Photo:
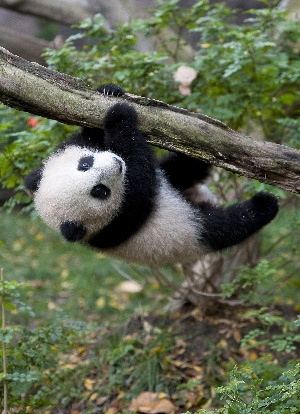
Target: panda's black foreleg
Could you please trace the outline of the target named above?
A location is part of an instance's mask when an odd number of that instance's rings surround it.
[[[183,191],[191,187],[195,184],[201,182],[207,178],[211,170],[211,165],[199,159],[180,153],[171,153],[161,159],[159,163],[160,168],[164,171],[166,176],[173,187],[174,187],[180,191]]]
[[[145,198],[146,205],[154,197],[157,184],[155,162],[154,156],[151,148],[140,131],[137,126],[137,115],[135,109],[126,103],[118,103],[111,107],[108,111],[104,121],[105,139],[105,144],[108,149],[121,157],[125,161],[126,169],[126,200],[132,198],[132,202],[139,206]]]
[[[222,207],[204,204],[200,208],[200,216],[204,218],[204,227],[199,235],[199,241],[214,251],[220,250],[240,243],[250,236],[255,233],[272,220],[276,215],[278,211],[278,202],[276,197],[268,193],[260,192],[255,195],[249,200],[226,207]]]
[[[100,128],[82,127],[79,131],[75,133],[63,144],[59,147],[62,149],[67,146],[71,145],[75,145],[81,147],[85,147],[89,148],[93,150],[97,150],[101,151],[105,150],[104,141],[104,131]],[[108,96],[113,96],[117,97],[122,96],[126,93],[120,86],[112,84],[106,84],[97,88],[96,91]]]
[[[90,244],[99,248],[106,248],[115,246],[127,239],[140,228],[152,212],[155,202],[158,184],[157,180],[155,162],[154,156],[151,148],[137,127],[137,115],[134,108],[126,103],[117,103],[109,109],[104,121],[105,140],[105,148],[111,151],[122,158],[125,163],[125,193],[120,212],[114,220],[94,237],[90,240]]]

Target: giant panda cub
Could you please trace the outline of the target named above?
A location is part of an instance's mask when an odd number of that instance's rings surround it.
[[[148,264],[158,264],[179,262],[184,263],[193,261],[203,254],[220,250],[240,243],[271,221],[279,210],[277,200],[273,195],[263,192],[258,193],[248,200],[225,207],[217,206],[207,191],[201,191],[196,204],[186,198],[187,190],[205,179],[209,173],[210,166],[204,162],[179,153],[173,153],[160,160],[156,160],[151,148],[138,128],[137,116],[134,108],[126,103],[118,103],[109,108],[104,121],[104,129],[84,127],[70,138],[51,155],[40,169],[34,171],[25,178],[25,186],[34,193],[34,202],[39,215],[52,228],[60,232],[67,241],[82,243],[129,262]],[[120,87],[113,85],[106,85],[97,90],[102,93],[119,96],[125,93]]]

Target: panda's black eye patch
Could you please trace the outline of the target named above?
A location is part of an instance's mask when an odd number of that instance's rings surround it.
[[[80,159],[78,163],[78,168],[76,168],[80,171],[86,171],[90,169],[93,165],[94,161],[94,157],[92,156],[87,156],[80,158]]]
[[[98,184],[92,188],[91,193],[90,193],[92,197],[97,198],[102,200],[106,199],[110,196],[111,192],[111,191],[109,188],[102,184]]]

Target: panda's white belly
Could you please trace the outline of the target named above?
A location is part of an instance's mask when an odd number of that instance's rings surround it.
[[[157,199],[156,207],[152,214],[142,228],[125,242],[119,246],[104,250],[107,254],[129,262],[147,264],[151,265],[173,263],[179,262],[184,263],[197,259],[200,255],[206,253],[205,247],[202,247],[197,239],[197,234],[201,234],[202,223],[199,217],[196,221],[194,212],[192,206],[189,204],[163,179]]]

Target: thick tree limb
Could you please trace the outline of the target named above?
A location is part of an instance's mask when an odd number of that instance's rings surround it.
[[[49,1],[41,0],[0,0],[0,7],[17,11],[23,14],[28,14],[34,16],[41,17],[58,22],[63,24],[70,25],[78,23],[84,19],[92,16],[97,13],[102,13],[110,23],[118,21],[123,22],[127,22],[132,19],[132,15],[143,14],[143,5],[140,6],[136,0],[112,0],[108,1],[90,0],[53,0]]]
[[[13,51],[16,55],[21,56],[28,60],[42,64],[46,61],[41,56],[41,55],[46,47],[53,47],[53,43],[22,33],[22,34],[14,30],[8,29],[10,28],[0,27],[0,42],[1,46]]]
[[[206,160],[215,165],[244,176],[262,181],[296,193],[300,193],[300,151],[284,146],[267,142],[257,141],[234,131],[221,122],[199,114],[191,113],[183,109],[170,106],[162,102],[128,94],[123,98],[108,97],[94,92],[80,79],[53,71],[37,64],[32,64],[0,47],[0,100],[9,106],[38,115],[58,120],[65,123],[101,127],[107,108],[116,102],[126,99],[136,108],[141,129],[150,143],[166,149],[180,151]]]
[[[42,17],[59,22],[59,23],[72,24],[77,23],[82,20],[91,15],[88,7],[90,2],[87,0],[52,0],[47,2],[44,0],[0,0],[0,7],[1,7],[17,11],[24,14],[29,14],[35,16]]]

